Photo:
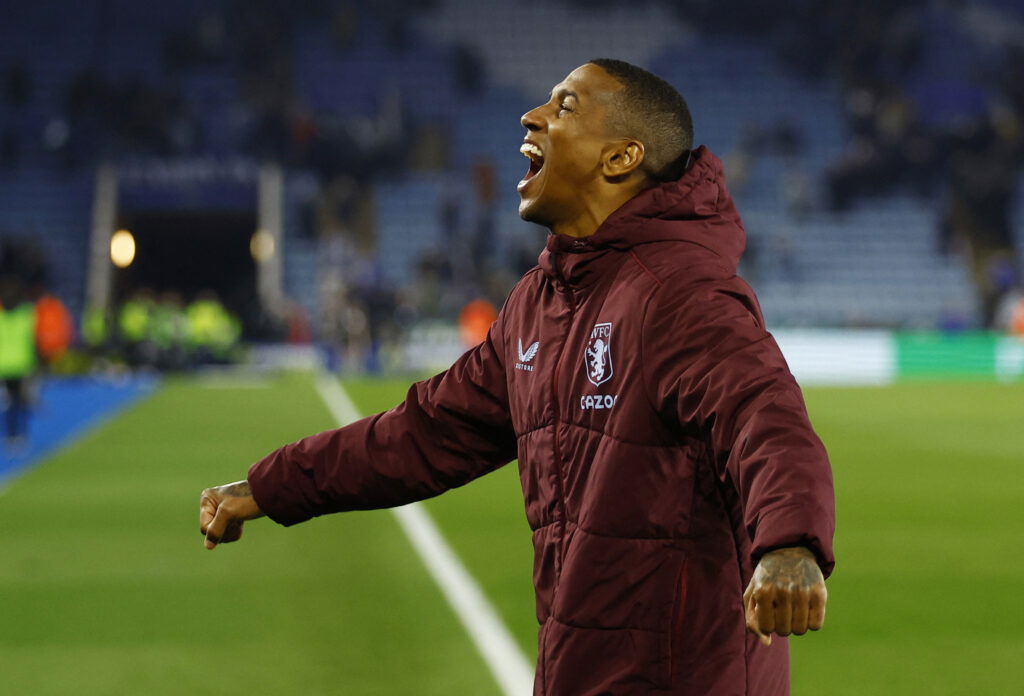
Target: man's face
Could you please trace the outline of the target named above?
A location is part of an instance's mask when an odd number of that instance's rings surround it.
[[[592,64],[585,64],[575,70],[553,89],[549,101],[528,112],[520,119],[528,133],[520,150],[530,159],[530,169],[517,187],[521,198],[519,213],[522,219],[549,227],[575,219],[585,207],[587,196],[601,176],[601,155],[605,146],[612,140],[605,125],[605,116],[610,97],[621,88],[621,84],[601,68]]]

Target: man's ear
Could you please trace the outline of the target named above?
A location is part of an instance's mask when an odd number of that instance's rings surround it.
[[[644,145],[640,141],[629,139],[631,140],[621,140],[607,145],[602,153],[602,173],[608,178],[623,178],[636,170],[643,162],[645,155]]]

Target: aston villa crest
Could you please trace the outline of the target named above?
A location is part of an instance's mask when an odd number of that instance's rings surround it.
[[[611,322],[596,324],[593,329],[585,351],[584,365],[589,381],[598,386],[610,379],[613,374],[612,356],[610,350],[610,343],[613,326]]]

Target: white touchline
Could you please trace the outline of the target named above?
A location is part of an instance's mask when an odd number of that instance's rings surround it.
[[[533,668],[490,602],[448,543],[424,507],[419,502],[391,510],[419,556],[454,611],[495,678],[505,696],[528,696],[533,690]],[[317,391],[339,425],[345,425],[361,417],[347,393],[337,380],[327,375],[319,375],[316,381]]]

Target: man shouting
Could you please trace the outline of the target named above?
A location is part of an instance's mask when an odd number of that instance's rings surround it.
[[[521,217],[551,229],[538,265],[517,284],[485,339],[442,374],[412,386],[405,401],[392,410],[285,446],[254,464],[246,480],[202,492],[200,525],[208,548],[240,537],[242,521],[264,514],[287,526],[330,512],[401,505],[445,492],[518,458],[527,517],[533,531],[539,650],[534,693],[555,696],[660,694],[773,695],[789,693],[788,646],[783,637],[821,628],[833,556],[834,504],[828,456],[809,423],[802,395],[764,322],[753,290],[736,275],[745,231],[725,185],[721,162],[704,147],[694,148],[690,113],[681,95],[660,78],[627,63],[600,58],[577,68],[554,88],[548,101],[522,116],[529,170],[518,186]]]

